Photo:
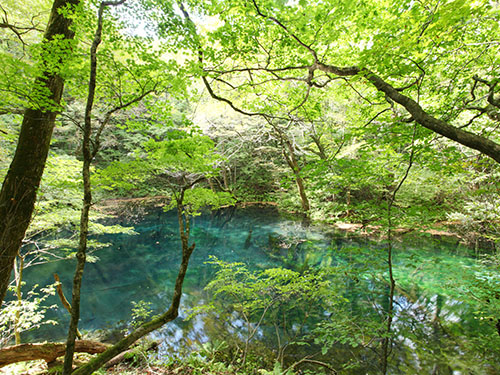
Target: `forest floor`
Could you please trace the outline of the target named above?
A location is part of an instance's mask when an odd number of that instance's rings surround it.
[[[164,367],[155,365],[143,364],[139,365],[131,363],[132,364],[126,364],[122,363],[108,369],[101,369],[95,374],[118,375],[195,375],[232,375],[235,373],[226,371],[214,373],[213,371],[195,368],[187,366],[173,367]],[[48,370],[44,361],[32,361],[27,363],[22,363],[5,367],[0,369],[0,374],[11,375],[57,375],[61,373],[56,369]]]

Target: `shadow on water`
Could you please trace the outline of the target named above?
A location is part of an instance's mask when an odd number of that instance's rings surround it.
[[[212,255],[226,262],[242,262],[251,270],[262,270],[275,267],[285,267],[301,272],[313,268],[325,268],[342,283],[344,301],[339,311],[319,311],[311,324],[323,323],[332,335],[349,332],[356,340],[330,338],[331,348],[321,353],[321,344],[311,336],[313,328],[304,334],[307,345],[291,344],[287,349],[286,364],[316,353],[315,360],[327,361],[347,374],[377,373],[379,332],[387,299],[387,290],[384,280],[384,245],[336,232],[330,228],[311,225],[306,221],[281,214],[272,207],[252,207],[238,210],[233,207],[203,214],[193,219],[191,237],[196,246],[185,281],[180,317],[153,335],[163,343],[159,352],[166,354],[173,350],[179,351],[207,341],[228,340],[245,331],[240,317],[235,315],[229,325],[222,324],[216,316],[200,315],[188,321],[183,320],[189,309],[204,302],[207,297],[203,289],[214,276],[215,269],[207,262]],[[474,263],[467,250],[453,243],[445,244],[416,236],[401,244],[395,255],[397,290],[394,324],[395,330],[392,363],[397,364],[390,370],[395,374],[427,373],[432,374],[452,374],[454,369],[450,362],[464,354],[467,346],[467,335],[484,329],[473,316],[473,308],[454,298],[447,289],[450,274]],[[162,311],[170,304],[171,292],[180,260],[180,243],[177,230],[177,216],[172,212],[164,212],[159,209],[133,223],[138,234],[133,236],[120,234],[102,236],[101,240],[113,244],[96,252],[99,260],[86,266],[82,290],[80,330],[85,331],[106,330],[110,336],[125,328],[131,319],[132,302],[144,301],[150,303],[154,314]],[[53,283],[52,274],[58,273],[68,296],[74,269],[74,261],[59,261],[26,269],[27,290],[34,284],[44,285]],[[69,317],[62,306],[48,311],[47,318],[57,320],[57,326],[45,326],[30,335],[30,340],[64,340]],[[264,343],[272,355],[276,344],[276,327],[262,327],[252,344],[258,349]],[[335,324],[352,325],[348,331],[334,326]],[[49,303],[60,305],[54,297]],[[358,363],[350,369],[349,363]],[[119,224],[131,225],[124,221]]]

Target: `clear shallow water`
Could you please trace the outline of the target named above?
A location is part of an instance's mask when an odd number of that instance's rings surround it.
[[[227,262],[243,262],[251,269],[263,269],[284,266],[298,270],[317,265],[325,266],[354,263],[358,268],[375,260],[384,264],[384,246],[333,231],[326,227],[303,225],[300,220],[283,216],[273,208],[254,207],[245,209],[227,209],[202,215],[193,219],[191,238],[196,244],[184,285],[180,318],[155,333],[155,337],[164,341],[163,352],[187,343],[210,341],[212,337],[208,325],[213,324],[200,316],[186,323],[182,320],[189,308],[200,303],[204,297],[202,290],[214,275],[214,268],[206,263],[211,255]],[[119,224],[136,227],[137,235],[102,235],[99,240],[113,245],[95,252],[100,261],[86,265],[82,290],[80,331],[88,331],[125,327],[131,316],[132,301],[145,301],[150,303],[154,313],[160,313],[168,308],[180,259],[180,243],[178,235],[176,214],[158,209],[137,220],[124,220]],[[407,325],[408,316],[416,322],[431,321],[436,315],[443,321],[456,321],[468,331],[478,331],[478,323],[473,317],[471,308],[455,299],[446,297],[447,284],[463,267],[474,263],[465,250],[452,243],[444,244],[431,239],[415,237],[398,246],[401,250],[395,252],[395,276],[399,287],[395,307],[397,314],[405,312],[406,320],[395,318],[394,326]],[[70,288],[75,265],[75,261],[59,261],[26,269],[27,291],[32,284],[44,285],[53,283],[53,272],[59,273],[67,297],[71,295]],[[58,321],[59,325],[42,327],[39,331],[29,333],[29,340],[65,340],[69,313],[61,307],[48,311],[47,317]],[[401,356],[410,356],[405,362],[417,362],[422,369],[422,359],[412,359],[411,351],[429,336],[435,344],[432,326],[417,330],[410,325],[400,331],[408,330],[410,338],[401,337]],[[367,301],[383,310],[386,297],[379,287],[361,292],[354,289],[345,293],[352,302],[353,310],[360,310]],[[60,305],[56,296],[47,303]],[[459,356],[461,348],[448,348]],[[344,348],[334,355],[345,357]],[[429,369],[434,367],[437,360],[430,360]],[[360,372],[351,373],[367,373],[372,371],[368,368]],[[413,373],[404,370],[394,373]],[[433,356],[433,350],[425,348]],[[441,350],[439,342],[436,347]]]
[[[99,241],[113,244],[92,254],[100,259],[94,263],[88,263],[85,269],[82,290],[80,329],[85,330],[108,328],[130,319],[131,301],[151,301],[154,312],[160,312],[170,305],[171,293],[180,262],[180,242],[178,233],[176,213],[159,209],[138,220],[118,222],[126,226],[134,226],[138,234],[133,236],[120,234],[100,236]],[[196,243],[196,248],[191,258],[183,289],[183,306],[190,305],[200,294],[201,290],[212,278],[214,270],[207,262],[210,256],[215,256],[228,262],[243,262],[253,269],[261,269],[280,266],[284,263],[279,259],[280,251],[285,253],[289,244],[280,242],[285,238],[290,242],[314,241],[317,248],[327,249],[330,245],[330,234],[322,232],[321,228],[303,227],[300,221],[283,218],[274,208],[250,208],[243,210],[227,209],[193,218],[190,240]],[[58,261],[29,268],[25,272],[26,290],[35,283],[45,285],[53,283],[53,273],[57,273],[60,277],[66,297],[70,297],[75,261]],[[42,338],[49,334],[52,339],[63,339],[66,333],[67,312],[61,307],[54,312],[47,314],[49,318],[58,320],[60,324],[33,334],[33,339]],[[59,304],[56,296],[47,303]]]

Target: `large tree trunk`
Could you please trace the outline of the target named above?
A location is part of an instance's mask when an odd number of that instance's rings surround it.
[[[3,302],[9,282],[14,260],[19,250],[32,216],[38,187],[40,183],[48,153],[50,141],[57,113],[55,108],[59,105],[62,94],[64,83],[62,78],[51,70],[43,72],[35,81],[34,86],[47,89],[50,94],[48,99],[52,104],[49,109],[26,109],[24,116],[15,155],[5,178],[0,195],[0,303]],[[44,37],[46,43],[59,36],[69,40],[73,39],[74,34],[70,29],[71,20],[60,13],[61,9],[78,4],[80,0],[54,0],[52,10]]]

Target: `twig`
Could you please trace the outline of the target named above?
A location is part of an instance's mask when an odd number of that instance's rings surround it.
[[[66,309],[69,312],[70,316],[72,312],[72,308],[71,305],[67,299],[66,298],[62,289],[62,284],[59,277],[57,273],[54,273],[53,275],[56,282],[56,289],[61,302]],[[76,334],[78,338],[78,339],[82,340],[82,336],[78,329],[77,330]]]

